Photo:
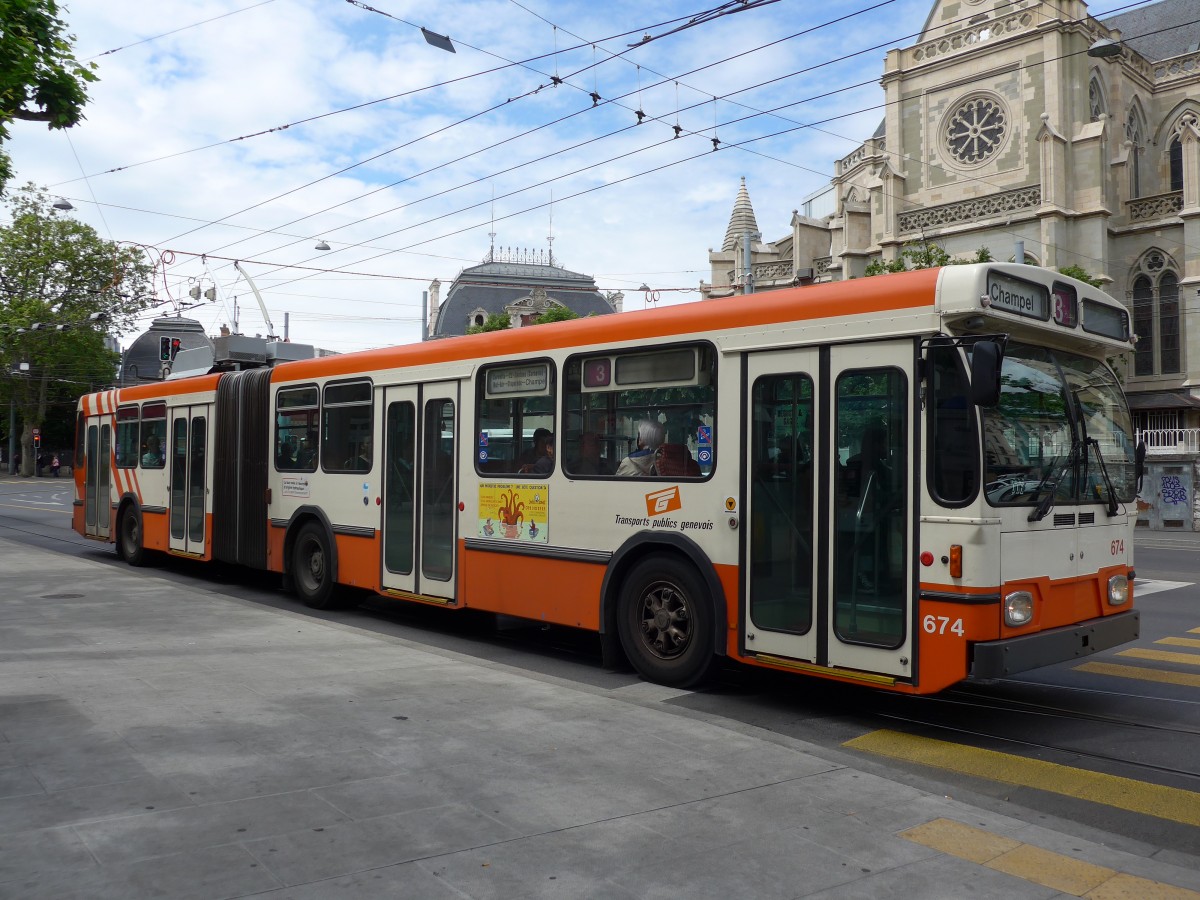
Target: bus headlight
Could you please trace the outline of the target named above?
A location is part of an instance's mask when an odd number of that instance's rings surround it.
[[[1110,605],[1117,606],[1124,604],[1129,598],[1129,583],[1126,575],[1114,575],[1109,578],[1108,583],[1108,601]]]
[[[1033,598],[1030,591],[1016,591],[1006,595],[1004,603],[1004,621],[1007,626],[1015,627],[1024,625],[1031,621],[1033,614]]]

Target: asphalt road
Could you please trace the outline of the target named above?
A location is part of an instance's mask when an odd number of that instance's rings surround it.
[[[1200,542],[1174,536],[1142,533],[1135,550],[1143,634],[1137,642],[1079,663],[1066,663],[987,683],[968,683],[931,698],[912,698],[728,664],[715,684],[699,692],[683,692],[671,703],[779,732],[838,752],[863,735],[905,733],[967,750],[1000,753],[1016,774],[1028,760],[1169,789],[1186,805],[1200,795],[1200,565]],[[610,689],[625,687],[640,680],[633,672],[604,669],[595,635],[492,616],[459,614],[371,597],[359,609],[330,612],[307,611],[279,588],[278,576],[173,559],[145,568],[144,577],[160,581],[165,593],[176,582],[272,607],[289,609],[499,662],[521,669]],[[1051,814],[1106,832],[1138,835],[1159,848],[1195,855],[1195,827],[1173,818],[1142,815],[1098,800],[1066,796],[1032,782],[1023,785],[882,755],[865,757],[860,764],[927,788],[932,782],[943,792],[1032,820]],[[70,531],[71,481],[49,479],[0,480],[0,533],[10,540],[115,566],[121,565],[110,548],[87,541]]]

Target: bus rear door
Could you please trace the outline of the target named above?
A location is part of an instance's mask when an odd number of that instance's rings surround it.
[[[86,536],[106,538],[110,535],[111,506],[110,475],[112,470],[111,449],[111,428],[108,417],[93,416],[86,419],[84,520]]]
[[[170,476],[169,497],[170,551],[191,556],[203,556],[206,550],[207,500],[209,493],[207,478],[209,405],[177,407],[171,410],[170,455],[168,462]]]
[[[455,462],[457,455],[457,383],[443,383],[418,386],[387,387],[384,391],[384,436],[383,569],[381,580],[385,593],[451,601],[456,597],[457,485]]]

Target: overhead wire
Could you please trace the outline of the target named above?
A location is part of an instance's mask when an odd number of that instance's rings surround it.
[[[835,116],[833,116],[815,123],[801,123],[795,128],[786,129],[766,135],[762,135],[731,144],[728,146],[744,148],[747,144],[776,137],[804,128],[809,128],[815,125],[837,120],[860,114],[873,109],[879,109],[886,108],[890,103],[887,102],[873,106],[851,111]],[[386,235],[377,236],[369,240],[378,240],[382,237],[386,237],[415,227],[445,218],[458,212],[463,211],[483,205],[482,203],[477,203],[464,209],[445,214],[415,225],[409,226],[396,232],[391,232]],[[414,244],[407,245],[403,250],[408,250],[415,246],[419,246],[437,240],[456,235],[468,230],[479,227],[483,223],[477,223],[464,229],[454,231]],[[696,154],[698,155],[677,161],[666,166],[661,166],[611,183],[616,184],[628,180],[633,177],[638,177],[665,169],[682,162],[690,161],[706,154]],[[1087,51],[1076,51],[1076,52],[1062,55],[1062,56],[1040,61],[1035,63],[1025,64],[1019,68],[1025,69],[1043,66],[1048,63]],[[544,208],[548,204],[542,203],[524,209],[506,216],[501,216],[501,220]],[[604,185],[561,197],[559,201],[568,200],[591,192],[605,186]],[[559,180],[558,178],[552,178],[538,184],[534,185],[512,192],[508,195],[502,195],[502,197],[509,196],[513,193],[519,193]],[[980,176],[966,176],[966,180],[971,180],[979,182],[992,187],[996,187],[997,185]],[[884,152],[902,160],[913,161],[913,159],[904,154],[899,154],[885,150]],[[914,202],[904,197],[894,194],[892,198],[909,205],[914,205]],[[826,173],[820,172],[798,164],[792,164],[799,168],[819,174],[825,177],[831,177]],[[772,113],[775,111],[768,111],[730,121],[733,122],[742,121],[746,119],[755,118],[760,114],[764,115]],[[1101,259],[1076,253],[1074,255],[1097,262],[1104,262]],[[358,261],[358,264],[376,259],[387,254],[384,253]],[[845,90],[847,88],[841,88],[834,91],[829,92],[825,95],[818,96],[825,96]],[[803,101],[797,101],[797,103],[789,104],[779,107],[780,109],[789,107]],[[824,132],[838,137],[844,137],[833,132],[826,131]],[[1144,35],[1139,35],[1134,37],[1146,36],[1159,32],[1148,32]],[[621,156],[628,156],[641,150],[636,150]],[[1016,232],[1009,231],[1005,233],[1013,234],[1014,237],[1018,236]],[[612,160],[607,160],[595,165],[603,165]],[[852,87],[861,87],[864,83],[851,86]],[[579,170],[568,174],[578,174]],[[1041,243],[1035,238],[1035,243]],[[844,139],[851,140],[849,137]],[[348,245],[352,247],[356,245]],[[1004,231],[1004,229],[998,229]]]
[[[318,211],[282,224],[278,228],[288,227],[306,219],[331,211],[345,205],[407,182],[463,160],[535,133],[591,111],[592,107],[587,107],[557,118],[552,121],[531,128],[485,147],[460,156],[447,162],[431,167],[407,177],[356,196]],[[680,78],[705,70],[709,69],[801,36],[810,34],[818,29],[838,24],[856,16],[861,15],[887,5],[896,0],[881,0],[873,5],[839,16],[834,19],[806,28],[787,36],[775,39],[769,42],[692,69],[675,77]],[[496,176],[551,157],[629,130],[637,126],[633,124],[627,127],[582,141],[570,147],[562,148],[522,164],[466,182],[462,185],[377,213],[338,226],[334,231],[342,229],[398,210],[466,186],[472,185]],[[841,61],[850,57],[844,57],[819,63],[781,77],[793,77],[813,71],[827,65]],[[781,80],[777,78],[748,87],[734,92],[727,96],[732,96]],[[604,101],[608,103],[615,103],[624,98],[632,95],[636,91],[630,91],[613,98]],[[242,241],[236,241],[214,248],[214,252],[234,246]],[[884,45],[878,45],[857,52],[851,56],[873,51]],[[670,82],[670,77],[650,87],[660,86]],[[279,246],[263,252],[273,252],[291,244]],[[424,138],[418,138],[401,146],[408,146]],[[859,87],[875,82],[871,80],[852,87]],[[694,108],[703,104],[696,104],[691,107],[686,107],[684,111]],[[187,232],[169,240],[173,240],[192,232]],[[445,127],[450,128],[454,124],[461,124],[465,119]],[[661,117],[655,116],[650,118],[661,121]],[[498,107],[483,111],[486,113]],[[674,132],[677,137],[679,132]],[[325,233],[333,233],[331,230]]]
[[[540,205],[541,206],[543,206],[546,204],[541,204],[538,206],[534,206],[534,208],[529,208],[532,209],[538,209]],[[769,136],[764,136],[761,138],[755,138],[758,139],[764,139],[764,137],[771,137]],[[838,116],[838,118],[845,118],[845,116]],[[569,199],[570,197],[566,198],[560,198],[560,200],[565,199]],[[572,196],[578,196],[578,194],[572,194]],[[330,270],[333,271],[342,271],[340,270]],[[417,245],[409,245],[412,246],[419,246]],[[388,251],[391,252],[397,252],[395,251]],[[507,217],[511,217],[509,216],[505,216],[505,218]],[[748,143],[750,142],[746,142],[744,143]],[[517,215],[519,214],[515,214],[513,215]],[[436,240],[438,239],[434,239],[432,240]],[[1107,13],[1110,14],[1112,13]]]

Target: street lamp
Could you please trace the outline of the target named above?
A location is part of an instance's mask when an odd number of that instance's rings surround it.
[[[69,211],[74,209],[73,205],[63,197],[61,197],[53,204],[53,208],[64,211]]]
[[[1095,41],[1087,50],[1087,56],[1094,58],[1113,58],[1122,55],[1122,48],[1119,42],[1114,41],[1108,38],[1102,38]]]

